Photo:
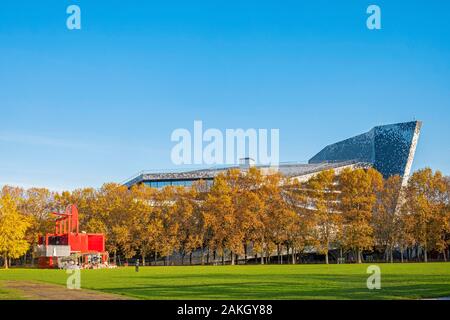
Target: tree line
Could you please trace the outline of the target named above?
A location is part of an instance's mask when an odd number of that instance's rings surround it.
[[[54,231],[54,218],[50,213],[54,211],[63,211],[66,206],[73,203],[79,207],[81,229],[87,232],[104,233],[111,260],[139,258],[144,262],[159,261],[170,264],[170,258],[175,252],[182,256],[182,263],[192,263],[192,254],[201,252],[201,263],[245,263],[250,259],[259,263],[277,263],[299,263],[299,258],[309,253],[322,256],[325,263],[330,263],[330,252],[338,252],[341,257],[347,255],[360,264],[364,259],[364,255],[374,251],[382,253],[385,260],[393,262],[395,252],[402,262],[414,249],[420,259],[427,262],[431,252],[447,262],[449,253],[450,235],[450,179],[427,168],[416,172],[410,177],[407,187],[402,187],[402,178],[396,175],[386,179],[375,169],[345,169],[338,174],[332,170],[323,171],[304,182],[285,177],[280,174],[264,175],[256,167],[244,172],[233,169],[217,176],[211,186],[200,180],[189,188],[168,186],[162,189],[155,189],[141,184],[130,189],[120,184],[108,183],[98,189],[88,188],[59,193],[40,188],[25,189],[7,186],[1,190],[0,207],[0,255],[6,268],[13,259],[16,263],[33,264],[32,248],[37,243],[38,235]]]

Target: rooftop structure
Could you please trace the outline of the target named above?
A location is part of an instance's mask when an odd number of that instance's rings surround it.
[[[402,177],[405,185],[410,174],[422,124],[420,121],[409,122],[375,127],[368,132],[330,145],[326,147],[312,158],[308,162],[312,164],[327,161],[346,161],[350,160],[369,163],[387,178],[393,175],[398,175]]]
[[[338,172],[346,168],[352,168],[361,167],[366,168],[373,167],[382,173],[385,178],[397,174],[403,177],[403,184],[407,182],[411,169],[422,123],[418,121],[378,126],[366,133],[329,145],[311,158],[307,164],[293,163],[281,163],[278,167],[262,166],[256,166],[264,173],[268,174],[277,170],[284,175],[304,182],[314,175],[324,170],[333,169]],[[137,184],[145,184],[151,187],[160,188],[167,186],[191,186],[195,181],[203,180],[211,183],[217,175],[233,168],[246,170],[253,165],[251,159],[244,159],[239,166],[233,166],[176,172],[141,172],[125,182],[126,186],[131,187]]]

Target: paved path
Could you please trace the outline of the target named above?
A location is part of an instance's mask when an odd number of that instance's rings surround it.
[[[83,289],[81,290],[70,290],[63,286],[51,284],[25,281],[6,281],[2,283],[4,288],[13,290],[19,293],[24,299],[33,300],[129,300],[130,298],[124,296]]]

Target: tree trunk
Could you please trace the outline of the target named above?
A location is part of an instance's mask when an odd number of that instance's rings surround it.
[[[205,250],[204,246],[202,246],[201,255],[201,264],[203,267],[204,263],[204,250]]]
[[[390,263],[393,263],[394,262],[393,257],[393,248],[391,245],[390,252]]]
[[[404,263],[404,251],[403,247],[400,248],[401,258],[401,263]]]
[[[117,265],[117,250],[114,250],[114,265]]]
[[[248,260],[247,254],[248,256],[247,249],[247,244],[244,244],[244,263],[247,264],[247,258]]]
[[[292,255],[291,256],[292,260],[292,264],[295,265],[296,264],[295,253],[294,246],[292,249]]]
[[[192,258],[193,254],[191,251],[189,258],[190,265],[192,266]]]
[[[428,248],[424,247],[424,262],[427,263],[428,261],[428,256],[427,249]]]
[[[261,254],[261,265],[264,265],[264,252],[262,249]]]
[[[233,252],[230,253],[231,257],[231,265],[233,265],[234,267],[235,263],[235,257]]]
[[[4,268],[7,269],[8,269],[8,258],[6,254],[4,254]]]
[[[362,262],[361,255],[361,251],[358,247],[357,252],[357,258],[358,264],[361,264]]]
[[[286,264],[289,264],[290,263],[289,259],[290,261],[290,248],[288,244],[286,246],[287,251],[286,252]]]
[[[277,259],[278,257],[277,261],[278,259],[278,264],[281,264],[280,257],[281,257],[280,250],[280,246],[281,245],[277,244]]]
[[[325,261],[328,266],[329,263],[329,255],[328,251],[326,251],[325,256]]]

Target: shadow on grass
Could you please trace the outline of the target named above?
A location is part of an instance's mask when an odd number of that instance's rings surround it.
[[[383,281],[381,290],[370,290],[366,288],[366,276],[320,275],[287,276],[282,279],[279,275],[274,279],[270,279],[270,275],[249,276],[242,277],[242,281],[231,275],[226,276],[222,274],[215,277],[210,275],[204,276],[199,275],[186,277],[181,276],[171,277],[164,277],[158,276],[156,281],[151,284],[149,282],[156,279],[145,277],[133,277],[129,287],[120,286],[101,290],[106,292],[117,293],[145,299],[265,299],[273,300],[292,299],[336,299],[340,300],[353,299],[369,300],[374,299],[412,299],[450,296],[450,279],[440,276],[427,276],[422,279],[414,279],[399,275],[390,275]],[[136,283],[136,279],[142,280],[142,284]],[[186,282],[181,281],[184,277]]]

